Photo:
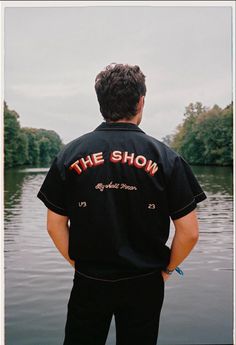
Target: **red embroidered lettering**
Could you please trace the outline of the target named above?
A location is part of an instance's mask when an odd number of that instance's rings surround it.
[[[147,161],[145,157],[141,155],[140,155],[136,157],[134,161],[134,165],[135,167],[140,169],[141,168],[142,168],[146,165]]]
[[[72,164],[69,169],[72,170],[72,169],[76,171],[79,175],[82,173],[82,170],[79,166],[79,160],[78,160]]]
[[[100,165],[104,163],[103,154],[102,152],[100,152],[92,154],[92,158],[94,166],[96,166]]]
[[[128,165],[133,165],[134,157],[134,153],[131,153],[129,156],[129,154],[126,150],[123,154],[122,163],[128,163]]]
[[[157,164],[154,161],[153,163],[150,159],[150,161],[148,161],[146,167],[145,166],[145,171],[151,175],[152,176],[157,172],[158,168]]]
[[[158,167],[156,163],[154,162],[151,161],[153,160],[149,160],[145,168],[145,171],[149,173],[151,176],[155,176],[153,175],[158,171]]]
[[[114,163],[122,162],[124,164],[133,165],[139,169],[143,169],[152,176],[158,171],[158,167],[156,163],[151,160],[147,160],[146,156],[140,155],[135,157],[135,153],[130,153],[127,151],[121,152],[123,151],[113,151],[110,155],[110,161]],[[80,175],[84,171],[91,167],[95,167],[99,165],[104,164],[105,161],[103,157],[103,152],[99,152],[86,156],[85,158],[83,157],[73,163],[69,168],[70,170],[74,170]]]
[[[120,151],[113,151],[110,156],[110,161],[114,163],[116,163],[122,160],[122,152]]]
[[[87,170],[88,167],[92,167],[93,165],[93,163],[91,158],[89,155],[85,158],[87,159],[82,158],[80,159],[80,163],[84,171]]]

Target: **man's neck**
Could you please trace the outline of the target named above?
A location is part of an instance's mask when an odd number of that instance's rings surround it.
[[[133,124],[138,125],[140,124],[141,120],[140,114],[138,114],[133,117],[134,118],[128,119],[124,118],[116,121],[109,121],[109,123],[129,123]]]
[[[115,123],[128,123],[137,124],[137,121],[135,121],[132,119],[126,120],[128,119],[121,119],[117,121],[110,121],[108,122]]]

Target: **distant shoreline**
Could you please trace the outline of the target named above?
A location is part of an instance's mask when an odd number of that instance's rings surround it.
[[[37,169],[42,170],[44,169],[45,171],[49,169],[50,167],[50,165],[46,166],[44,165],[42,166],[38,165],[34,166],[30,165],[16,165],[13,167],[4,167],[4,172],[16,170],[18,171],[19,169],[26,170],[31,170]],[[204,164],[192,163],[188,163],[192,166],[201,167],[226,167],[234,169],[233,168],[233,163],[232,165],[228,165],[210,164]]]

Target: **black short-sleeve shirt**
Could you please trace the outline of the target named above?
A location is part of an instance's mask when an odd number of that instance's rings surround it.
[[[40,189],[38,196],[50,210],[60,215],[66,216],[70,219],[69,240],[69,256],[75,263],[76,269],[83,273],[94,277],[110,279],[147,273],[167,266],[170,258],[170,250],[166,245],[169,235],[170,219],[174,220],[184,216],[196,208],[197,203],[204,200],[206,196],[186,161],[179,155],[164,144],[156,139],[147,135],[137,125],[130,123],[103,123],[92,132],[84,135],[65,146],[55,159]]]

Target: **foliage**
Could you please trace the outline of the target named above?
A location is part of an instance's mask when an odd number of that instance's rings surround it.
[[[177,127],[176,133],[172,136],[168,136],[169,144],[172,148],[180,153],[190,164],[209,165],[220,165],[224,166],[233,164],[233,105],[232,103],[222,110],[218,105],[214,105],[210,110],[203,106],[200,102],[194,103],[196,104],[190,103],[186,110],[183,123]]]
[[[45,166],[49,165],[52,160],[63,146],[62,142],[59,136],[55,131],[42,129],[28,128],[20,128],[19,115],[14,110],[10,110],[5,102],[4,104],[4,159],[5,167],[10,167],[24,165],[29,165],[34,166],[41,165]]]

